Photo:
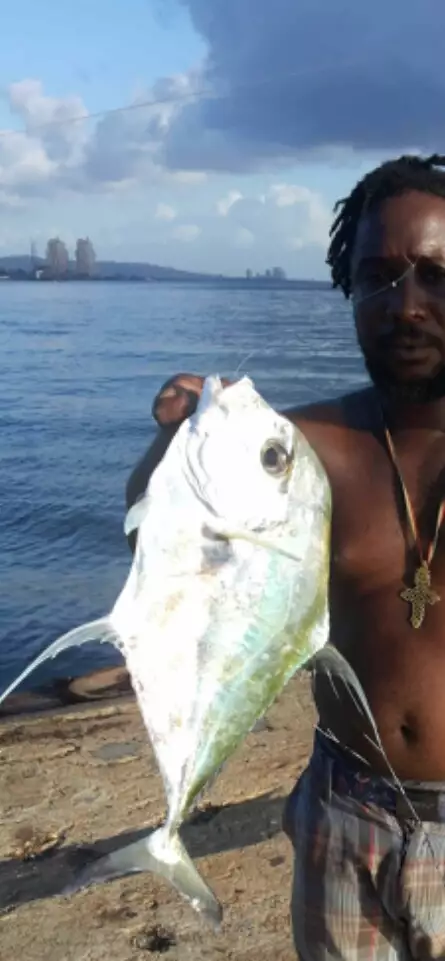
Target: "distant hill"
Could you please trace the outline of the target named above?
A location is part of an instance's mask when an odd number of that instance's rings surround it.
[[[228,277],[221,274],[196,273],[140,262],[97,261],[97,272],[101,278],[117,278],[153,281],[192,282],[219,284],[225,287],[273,287],[277,288],[290,287],[298,289],[329,289],[332,285],[326,281],[303,280],[291,280],[261,276],[248,279],[244,276],[234,277]],[[33,262],[29,255],[12,255],[0,257],[0,270],[11,272],[18,271],[31,272],[33,266],[44,266],[45,262],[42,258],[38,258]],[[74,273],[75,266],[72,262],[70,266]]]
[[[156,280],[212,279],[212,275],[177,270],[173,268],[138,262],[97,261],[97,272],[104,276],[113,276],[118,274],[125,277],[135,277],[148,278]],[[28,255],[11,255],[0,258],[0,268],[7,270],[23,270],[29,273],[33,266],[32,258]],[[45,262],[42,258],[36,258],[36,266],[44,266]],[[74,270],[75,265],[71,262],[70,266]]]
[[[24,255],[13,255],[0,258],[0,268],[8,270],[17,270],[21,269],[26,271],[30,271],[32,267],[32,261],[30,256]],[[37,258],[39,265],[41,262],[39,258]]]

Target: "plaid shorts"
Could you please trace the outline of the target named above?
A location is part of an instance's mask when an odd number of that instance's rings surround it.
[[[380,961],[445,959],[445,783],[404,783],[412,798],[418,790],[419,803],[429,797],[435,810],[433,821],[422,818],[422,827],[406,812],[402,817],[399,809],[400,793],[387,779],[366,774],[345,751],[337,749],[324,735],[317,732],[311,760],[287,802],[285,813],[285,829],[291,838],[295,854],[292,899],[292,921],[295,945],[300,961]]]

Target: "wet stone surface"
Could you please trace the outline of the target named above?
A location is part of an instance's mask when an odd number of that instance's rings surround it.
[[[98,759],[108,762],[121,760],[121,759],[134,757],[136,758],[140,756],[142,752],[142,746],[139,742],[136,741],[132,742],[113,742],[106,744],[95,750],[91,751],[91,756]]]

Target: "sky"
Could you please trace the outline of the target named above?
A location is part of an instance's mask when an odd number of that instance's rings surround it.
[[[61,236],[72,251],[77,236],[90,236],[100,259],[144,261],[190,270],[235,274],[282,266],[290,277],[328,278],[325,259],[334,202],[348,193],[363,174],[386,158],[408,152],[445,152],[445,72],[442,67],[445,6],[441,0],[422,0],[422,4],[407,4],[405,0],[374,0],[370,5],[353,0],[157,0],[83,0],[58,4],[53,0],[21,0],[2,9],[0,76],[0,255],[29,252],[31,240],[43,256],[48,236]]]

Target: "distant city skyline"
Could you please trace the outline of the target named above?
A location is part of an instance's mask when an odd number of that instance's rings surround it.
[[[66,275],[70,268],[70,259],[68,247],[64,241],[58,237],[54,237],[49,239],[46,246],[45,263],[48,270],[53,276],[58,277]],[[75,270],[78,275],[87,277],[94,276],[96,265],[96,257],[94,247],[88,236],[87,238],[78,238],[76,242],[74,254]]]
[[[87,277],[95,274],[97,263],[97,259],[95,247],[89,237],[77,238],[74,245],[74,258],[70,259],[70,251],[64,240],[59,237],[52,237],[46,243],[46,249],[44,255],[40,255],[36,241],[32,240],[30,244],[30,261],[33,266],[42,270],[43,263],[54,276],[62,276],[68,272],[72,263],[74,263],[77,274]],[[287,280],[287,274],[282,266],[267,267],[263,270],[254,270],[249,267],[244,269],[241,262],[237,276],[250,280],[261,278],[277,280]],[[166,263],[165,268],[175,270],[174,265]],[[22,256],[18,254],[10,253],[3,256]],[[215,271],[216,276],[222,271]],[[2,258],[0,253],[0,262]]]
[[[281,267],[274,267],[272,268],[268,268],[262,273],[258,271],[254,271],[250,268],[247,268],[245,275],[247,280],[249,280],[260,277],[264,277],[268,279],[281,280],[286,280],[286,274],[285,270]]]

